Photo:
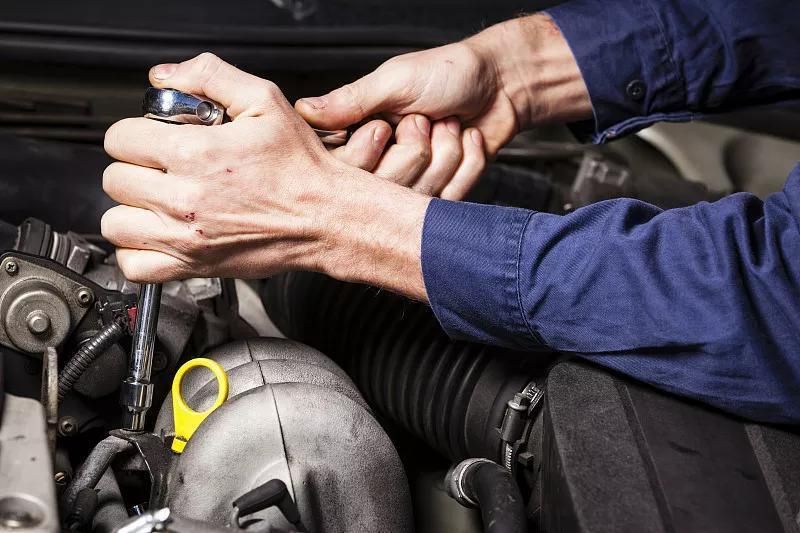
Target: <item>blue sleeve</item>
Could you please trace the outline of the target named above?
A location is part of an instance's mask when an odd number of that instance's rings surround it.
[[[577,353],[599,364],[680,395],[691,397],[755,420],[783,423],[800,423],[800,165],[789,178],[783,191],[763,201],[749,194],[737,194],[713,203],[664,211],[636,200],[622,199],[593,204],[564,217],[514,208],[435,200],[428,207],[423,232],[422,265],[428,298],[440,323],[452,337],[526,350],[543,343],[561,351]]]
[[[685,121],[704,114],[724,111],[747,105],[770,104],[800,97],[800,1],[786,0],[574,0],[548,10],[570,45],[588,88],[593,106],[594,120],[575,128],[581,135],[602,142],[640,129],[658,121]]]
[[[577,353],[607,367],[675,393],[695,398],[742,416],[769,422],[800,423],[800,166],[787,180],[784,190],[763,202],[752,195],[738,194],[713,203],[666,211],[634,200],[613,200],[589,206],[565,217],[518,209],[434,200],[428,208],[423,232],[422,267],[430,303],[443,328],[453,337],[526,350],[543,343],[561,351]],[[589,90],[595,119],[583,127],[599,143],[663,120],[674,121],[745,105],[774,103],[800,96],[800,2],[781,0],[577,0],[549,10],[571,46]]]

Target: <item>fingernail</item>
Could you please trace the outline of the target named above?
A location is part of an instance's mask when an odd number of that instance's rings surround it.
[[[153,67],[153,76],[155,79],[162,80],[168,79],[170,77],[174,74],[177,68],[177,64],[161,64]]]
[[[318,110],[323,109],[327,106],[327,96],[322,96],[320,97],[310,97],[301,99],[302,102],[304,102],[314,109]]]
[[[455,136],[459,136],[460,132],[460,124],[458,120],[454,118],[446,120],[446,125],[449,131]]]
[[[374,144],[379,145],[383,145],[386,141],[390,132],[385,127],[376,126],[373,132],[373,140]]]
[[[470,136],[474,144],[481,148],[482,145],[482,137],[478,130],[477,129],[473,129],[470,134]]]
[[[430,132],[430,123],[425,117],[421,116],[415,116],[415,123],[420,131],[426,136],[429,136]]]

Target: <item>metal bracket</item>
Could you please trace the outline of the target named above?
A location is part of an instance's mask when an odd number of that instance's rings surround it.
[[[126,441],[132,444],[144,462],[151,481],[151,488],[148,509],[158,509],[165,505],[168,474],[173,456],[164,442],[157,436],[151,433],[139,432],[132,432],[124,430],[112,430],[110,435]]]

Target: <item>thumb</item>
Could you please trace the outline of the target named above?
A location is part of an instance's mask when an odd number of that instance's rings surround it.
[[[263,114],[264,105],[284,101],[281,91],[274,83],[244,72],[225,62],[213,54],[207,52],[178,64],[164,64],[153,67],[149,74],[150,82],[154,87],[174,89],[213,100],[223,106],[230,117],[234,119],[239,116],[253,116]]]
[[[378,70],[351,83],[343,86],[323,96],[304,98],[297,101],[295,105],[296,111],[310,124],[314,127],[333,130],[344,128],[362,121],[375,114],[385,111],[390,111],[395,102],[393,96],[396,92],[389,75]]]

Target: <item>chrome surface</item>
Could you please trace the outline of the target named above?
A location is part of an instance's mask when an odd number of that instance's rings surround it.
[[[221,124],[224,117],[224,109],[213,101],[201,98],[173,89],[162,89],[151,87],[146,90],[142,106],[144,117],[158,120],[182,124],[211,125]]]
[[[220,105],[210,100],[201,98],[173,89],[162,89],[151,87],[146,90],[143,102],[144,117],[179,124],[214,125],[221,124],[225,117],[225,109]],[[348,141],[349,133],[345,130],[323,130],[311,128],[325,145],[334,147],[343,145]]]
[[[152,404],[152,388],[151,377],[162,288],[161,284],[143,284],[140,289],[136,321],[133,337],[132,354],[130,359],[128,375],[122,386],[121,393],[121,401],[125,409],[125,413],[123,425],[126,429],[133,431],[143,431],[146,412]]]

